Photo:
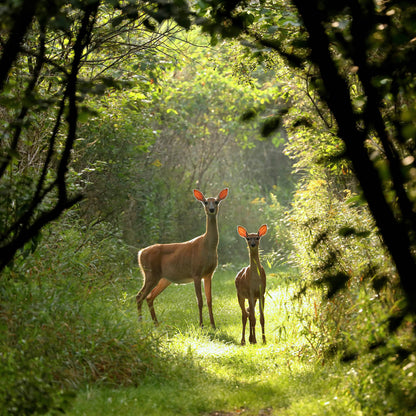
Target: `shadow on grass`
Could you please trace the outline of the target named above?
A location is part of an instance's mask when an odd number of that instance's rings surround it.
[[[239,345],[239,344],[235,338],[229,334],[225,332],[220,329],[211,329],[206,331],[206,333],[209,338],[210,341],[218,341],[226,344]]]

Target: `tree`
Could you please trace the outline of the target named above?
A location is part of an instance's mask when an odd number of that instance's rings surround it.
[[[2,195],[0,206],[0,271],[11,262],[18,251],[28,244],[28,248],[35,246],[41,230],[45,225],[59,217],[62,212],[77,203],[82,197],[69,173],[72,152],[77,138],[78,122],[92,115],[84,102],[88,94],[102,94],[108,87],[119,88],[126,83],[120,72],[114,72],[107,77],[109,71],[126,60],[136,60],[136,71],[144,62],[139,59],[151,59],[146,51],[155,49],[178,30],[176,25],[159,26],[168,18],[175,17],[183,26],[190,27],[186,2],[177,2],[173,5],[155,2],[144,2],[140,4],[98,0],[65,2],[61,1],[27,0],[20,2],[6,1],[2,8],[0,75],[0,110],[2,114],[0,166],[0,191]],[[138,76],[129,74],[130,85]]]
[[[414,255],[416,222],[413,197],[409,191],[413,181],[410,171],[415,161],[412,142],[415,131],[413,121],[405,122],[403,115],[408,111],[408,105],[414,100],[413,93],[403,81],[411,81],[415,72],[409,57],[413,35],[408,20],[415,12],[414,6],[404,10],[402,2],[385,3],[383,7],[358,1],[344,4],[340,10],[321,12],[324,2],[310,2],[294,1],[307,30],[310,59],[318,67],[322,82],[318,89],[321,96],[327,103],[337,122],[338,134],[345,144],[347,155],[351,162],[382,237],[395,263],[404,290],[407,296],[409,310],[416,313],[416,265]],[[360,102],[351,95],[349,73],[344,70],[349,61],[352,65],[349,70],[355,72],[362,95]],[[340,11],[348,22],[348,30],[336,30]],[[369,140],[377,143],[378,151],[367,144]],[[336,28],[332,33],[325,30],[328,25]],[[336,53],[344,55],[341,63]],[[398,19],[393,16],[397,13],[401,15]],[[334,40],[336,49],[332,51]]]
[[[32,192],[30,198],[25,195],[24,202],[14,200],[13,195],[17,188],[6,188],[13,179],[13,167],[19,159],[19,145],[22,140],[24,123],[28,123],[29,111],[37,110],[48,101],[36,97],[38,93],[37,86],[43,77],[42,70],[47,63],[47,28],[51,23],[52,15],[41,7],[40,2],[24,2],[20,7],[12,8],[13,4],[9,2],[10,20],[8,27],[9,34],[4,47],[1,59],[0,85],[5,93],[3,97],[5,101],[14,99],[13,94],[9,91],[16,87],[16,98],[19,97],[20,111],[16,109],[16,115],[10,114],[10,121],[4,124],[2,143],[2,158],[0,168],[0,176],[3,180],[2,191],[9,206],[2,206],[4,214],[1,232],[1,256],[0,271],[9,263],[17,251],[28,241],[36,237],[43,226],[56,218],[65,210],[80,200],[80,195],[69,195],[66,179],[71,150],[76,138],[76,125],[78,117],[77,92],[77,85],[80,65],[85,46],[89,43],[95,18],[97,14],[99,3],[95,2],[85,5],[79,11],[78,26],[73,43],[73,56],[69,66],[62,70],[65,80],[61,92],[61,98],[54,100],[57,105],[57,112],[54,125],[50,134],[47,152],[44,157],[43,164],[36,180],[31,181]],[[26,58],[29,62],[29,69],[21,74],[18,67],[13,70],[27,80],[18,79],[13,82],[12,66],[22,50],[26,50]],[[62,147],[59,157],[55,160],[58,137],[65,113],[67,121],[66,137],[61,142]],[[25,48],[24,39],[32,35],[31,41],[39,40],[39,47],[35,51]],[[33,20],[38,13],[38,30],[29,34]],[[48,178],[50,166],[55,163],[55,176],[52,180]],[[45,206],[45,199],[51,194],[55,194],[55,201]],[[18,204],[18,209],[10,213],[10,205]],[[22,22],[17,18],[21,13],[25,17]],[[30,64],[33,57],[35,60],[33,68]],[[40,212],[35,212],[42,205]],[[9,92],[10,96],[5,95]]]

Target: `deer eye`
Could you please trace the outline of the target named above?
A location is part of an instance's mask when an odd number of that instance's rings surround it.
[[[219,203],[219,201],[216,200],[215,203],[217,206]]]

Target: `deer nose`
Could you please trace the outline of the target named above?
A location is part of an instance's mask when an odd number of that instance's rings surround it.
[[[215,212],[215,208],[209,208],[210,213],[214,213]]]

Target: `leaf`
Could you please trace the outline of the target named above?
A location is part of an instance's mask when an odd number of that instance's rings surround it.
[[[124,21],[124,16],[122,15],[120,15],[111,20],[111,24],[113,27],[117,27],[118,26]]]
[[[153,166],[160,167],[162,166],[162,164],[159,159],[156,159],[152,164]]]

